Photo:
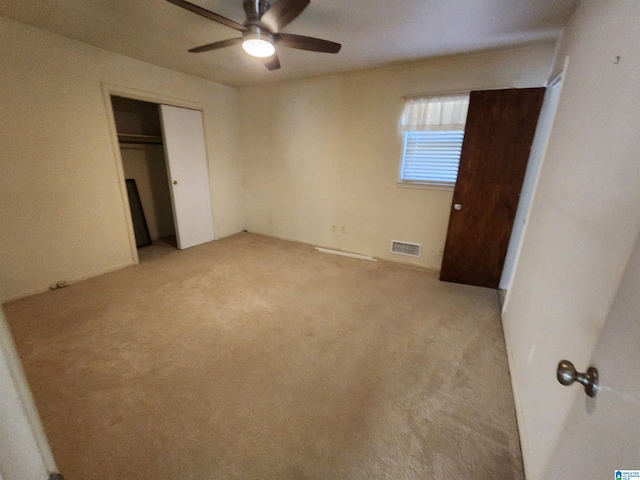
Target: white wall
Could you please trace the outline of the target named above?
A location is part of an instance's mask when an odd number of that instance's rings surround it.
[[[401,136],[398,132],[398,122],[403,106],[402,95],[503,87],[530,87],[544,85],[553,56],[553,45],[544,45],[472,55],[446,58],[427,62],[309,80],[245,88],[241,90],[242,159],[243,163],[247,229],[254,232],[297,240],[395,260],[407,261],[410,257],[389,254],[391,239],[423,243],[423,253],[417,264],[438,269],[442,261],[437,250],[445,245],[452,191],[401,188],[396,185],[401,151]]]
[[[530,480],[542,479],[572,403],[580,390],[560,387],[555,378],[556,363],[565,357],[584,369],[587,365],[640,229],[640,174],[638,126],[640,122],[640,28],[640,3],[629,0],[592,0],[580,4],[565,32],[556,71],[566,55],[570,56],[569,68],[563,79],[563,88],[525,235],[519,260],[503,315],[526,470]]]
[[[102,50],[0,17],[0,103],[2,110],[0,117],[0,163],[2,170],[0,182],[0,256],[3,265],[0,274],[0,301],[35,292],[59,280],[71,281],[100,274],[132,263],[126,215],[118,173],[107,102],[103,93],[103,84],[115,85],[144,96],[158,97],[181,104],[198,105],[203,108],[212,188],[213,217],[219,238],[244,229],[241,164],[236,160],[239,137],[239,95],[237,90],[197,78],[158,67]]]

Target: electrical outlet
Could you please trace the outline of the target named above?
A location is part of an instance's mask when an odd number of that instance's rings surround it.
[[[344,226],[342,226],[342,230],[341,228],[342,233],[346,233],[346,227]]]
[[[336,232],[336,226],[334,225],[332,225],[332,232]]]

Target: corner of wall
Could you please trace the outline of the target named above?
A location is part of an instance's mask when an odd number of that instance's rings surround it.
[[[506,306],[501,313],[501,320],[508,360],[508,364],[516,414],[516,418],[518,429],[525,478],[528,478],[528,474],[531,470],[531,457],[527,432],[525,425],[525,417],[523,411],[523,404],[520,390],[516,379],[518,378],[514,350],[512,343],[512,338],[506,311]]]

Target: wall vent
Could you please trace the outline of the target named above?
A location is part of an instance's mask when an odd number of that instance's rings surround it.
[[[409,256],[418,258],[420,256],[421,248],[421,244],[395,240],[391,240],[391,253]]]

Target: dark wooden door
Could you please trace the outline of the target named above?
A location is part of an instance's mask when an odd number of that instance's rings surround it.
[[[454,192],[440,278],[444,281],[496,288],[499,284],[530,151],[545,91],[544,87],[471,92],[458,176]]]

